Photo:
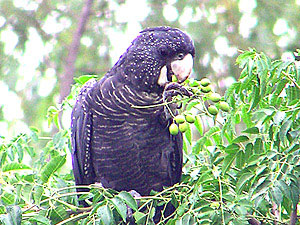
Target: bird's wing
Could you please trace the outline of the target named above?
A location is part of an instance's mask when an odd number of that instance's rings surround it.
[[[90,80],[84,85],[79,94],[72,112],[71,132],[72,152],[72,156],[73,170],[75,178],[76,185],[94,183],[94,173],[93,169],[91,165],[91,156],[90,150],[86,151],[89,147],[91,143],[92,123],[92,116],[87,104],[86,99],[87,94],[90,90],[96,83],[95,79]]]
[[[175,136],[172,136],[173,141],[174,145],[174,159],[170,159],[171,169],[171,180],[173,186],[175,183],[179,183],[181,180],[182,169],[183,159],[183,151],[182,153],[183,145],[183,140],[182,133],[180,133]]]

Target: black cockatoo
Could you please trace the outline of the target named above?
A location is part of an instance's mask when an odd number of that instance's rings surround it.
[[[180,182],[182,170],[182,137],[180,133],[175,136],[170,135],[168,128],[172,121],[170,115],[164,106],[149,107],[163,102],[167,92],[172,92],[173,88],[170,84],[172,75],[176,76],[179,83],[187,79],[192,70],[194,56],[195,52],[193,43],[190,37],[178,29],[167,27],[156,27],[143,30],[133,41],[126,51],[100,81],[91,80],[87,82],[80,92],[73,110],[71,130],[72,134],[72,151],[73,169],[77,185],[97,183],[101,183],[104,187],[114,189],[119,191],[123,190],[127,191],[134,190],[142,195],[149,195],[151,190],[160,191],[166,186],[170,186]],[[178,88],[179,84],[173,87]]]

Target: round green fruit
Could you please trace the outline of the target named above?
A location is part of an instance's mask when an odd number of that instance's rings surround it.
[[[172,123],[169,127],[169,131],[171,135],[177,135],[179,131],[179,130],[178,126],[174,123]]]
[[[195,87],[200,86],[199,82],[197,80],[193,80],[193,81],[189,83],[190,87]]]
[[[174,119],[176,122],[176,123],[180,124],[185,122],[185,117],[182,115],[178,115],[174,117]]]
[[[230,111],[230,107],[228,103],[223,101],[222,100],[219,104],[219,108],[223,111],[228,112]]]
[[[178,82],[178,80],[176,76],[174,75],[172,75],[172,82]]]
[[[211,101],[215,102],[215,103],[220,101],[221,97],[220,94],[216,93],[211,93],[208,97]]]
[[[211,85],[211,81],[207,78],[203,78],[202,80],[201,78],[200,84],[205,87],[209,85],[210,83]]]
[[[210,85],[206,86],[202,86],[201,88],[201,91],[205,93],[209,93],[212,89]]]
[[[179,131],[183,133],[186,132],[188,128],[188,124],[186,123],[183,123],[179,124]]]
[[[188,114],[186,115],[185,116],[185,120],[189,123],[194,123],[195,121],[195,116],[191,115],[192,114]]]
[[[208,112],[212,115],[217,115],[218,114],[218,110],[216,106],[212,105],[208,107]]]

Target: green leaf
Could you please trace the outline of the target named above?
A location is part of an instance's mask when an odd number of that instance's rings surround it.
[[[139,225],[141,225],[145,224],[146,218],[147,216],[148,215],[142,212],[136,211],[133,215],[134,218],[136,223]]]
[[[239,150],[237,154],[235,163],[237,168],[242,169],[244,167],[246,159],[245,158],[245,152],[243,150]]]
[[[280,78],[281,77],[281,73],[282,71],[287,69],[287,67],[291,65],[293,62],[294,61],[287,61],[285,62],[281,61],[281,64],[278,64],[278,67],[276,72],[277,76],[277,78]]]
[[[237,57],[236,61],[237,65],[238,63],[240,68],[244,68],[246,64],[247,64],[250,59],[254,58],[255,54],[255,51],[246,51],[244,52]]]
[[[257,134],[259,133],[259,129],[256,127],[252,127],[247,129],[243,131],[242,132],[242,133]]]
[[[278,205],[280,205],[282,203],[283,199],[283,193],[282,193],[280,188],[276,186],[274,187],[272,187],[271,190],[271,195],[273,199],[274,202]]]
[[[56,206],[58,207],[53,208],[49,211],[49,215],[51,219],[51,223],[54,224],[56,224],[62,221],[68,217],[68,215],[66,211],[63,206],[59,205],[61,206]]]
[[[290,188],[291,186],[291,198],[293,205],[294,210],[296,208],[298,203],[299,203],[299,193],[300,195],[299,187],[296,185],[292,183],[291,182]]]
[[[266,71],[267,67],[267,63],[265,59],[265,57],[262,57],[265,55],[261,55],[264,53],[261,53],[260,57],[258,57],[257,61],[256,59],[258,73],[261,74],[265,71]]]
[[[239,177],[239,178],[236,185],[236,190],[237,194],[241,194],[241,193],[243,190],[245,186],[254,176],[252,173],[248,172],[244,173]]]
[[[225,148],[225,152],[229,154],[236,153],[240,148],[240,146],[234,143],[229,145]]]
[[[194,124],[198,131],[201,137],[202,135],[203,137],[203,125],[201,119],[202,118],[198,115],[196,115],[195,119],[196,119],[194,123]]]
[[[51,225],[50,220],[44,216],[42,215],[34,215],[34,216],[29,218],[29,220],[32,224],[36,224],[37,223],[39,225],[43,224],[44,225]]]
[[[66,155],[59,155],[57,156],[52,158],[43,168],[41,174],[41,179],[44,183],[48,182],[49,179],[52,175],[55,172],[65,164],[66,160]]]
[[[77,78],[74,78],[75,82],[80,84],[82,85],[84,84],[89,80],[93,78],[97,78],[97,75],[83,75]]]
[[[35,142],[37,142],[39,138],[38,135],[39,130],[38,129],[34,127],[30,127],[30,135],[31,139]]]
[[[113,214],[109,206],[108,205],[104,205],[100,207],[99,207],[97,211],[97,214],[100,219],[104,225],[109,225],[114,224],[115,220],[114,222]]]
[[[186,111],[189,111],[190,110],[195,106],[201,103],[198,101],[190,101],[186,107]]]
[[[31,167],[29,167],[29,166],[22,163],[12,162],[13,163],[5,164],[2,168],[2,172],[14,171],[23,170],[31,169]]]
[[[6,205],[10,205],[14,204],[16,196],[14,194],[6,192],[2,193],[0,196],[2,198],[0,198],[3,203],[2,204],[4,203]]]
[[[226,156],[225,156],[222,167],[222,173],[225,174],[228,170],[235,159],[238,152],[237,150],[236,152],[229,154]]]
[[[254,152],[255,154],[259,154],[264,152],[263,146],[263,142],[261,138],[257,138],[255,141],[254,146],[253,145]]]
[[[136,201],[130,193],[123,191],[121,192],[117,195],[117,196],[123,200],[129,207],[136,211],[138,208],[137,203]]]
[[[251,199],[255,199],[259,196],[267,193],[267,191],[269,188],[269,186],[268,185],[272,182],[266,177],[261,177],[258,181],[256,185],[252,188],[252,192],[253,190],[255,194],[251,197]],[[251,192],[250,195],[252,195]]]
[[[239,143],[248,141],[250,139],[246,136],[244,135],[240,135],[242,136],[239,136],[232,141],[234,143]]]
[[[33,147],[29,146],[25,146],[25,149],[27,153],[28,153],[31,158],[33,158],[36,154],[36,153]]]
[[[7,214],[1,215],[0,216],[0,220],[1,224],[6,225],[21,225],[22,216],[22,212],[20,207],[18,206],[7,206],[6,209]]]
[[[43,192],[44,194],[44,190],[43,186],[38,186],[40,185],[34,187],[33,197],[35,204],[39,205],[42,197]]]
[[[112,199],[110,199],[110,201],[115,207],[117,211],[123,220],[125,222],[126,222],[127,210],[126,204],[124,203],[122,199],[117,196]]]
[[[281,192],[284,193],[285,196],[289,199],[291,199],[291,195],[290,188],[285,182],[285,180],[284,182],[281,178],[281,180],[276,181],[276,185],[279,189],[280,187]]]
[[[250,113],[258,104],[259,103],[261,98],[260,93],[260,89],[256,84],[254,87],[253,85],[253,89],[251,99],[251,104],[249,110],[248,108],[248,113]]]
[[[287,134],[293,122],[292,120],[288,119],[287,121],[283,123],[280,129],[279,134],[279,138],[281,142],[285,143],[285,139],[286,141],[287,139],[286,140]]]
[[[184,133],[186,138],[190,145],[192,144],[192,134],[191,129],[189,124],[187,124],[188,126],[187,125],[188,129],[184,132],[186,133]]]
[[[26,184],[23,184],[21,195],[22,195],[24,200],[28,203],[31,202],[32,199],[31,198],[34,186],[33,188],[33,185],[35,184],[24,183]]]
[[[275,90],[271,96],[270,100],[270,104],[274,106],[278,103],[277,102],[278,97],[285,87],[288,82],[288,80],[286,79],[281,79],[277,85]]]

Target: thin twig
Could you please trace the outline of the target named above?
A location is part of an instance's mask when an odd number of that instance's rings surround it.
[[[282,71],[282,74],[284,74],[297,88],[300,89],[300,85],[299,87],[298,83],[296,83],[292,77],[287,73]]]

